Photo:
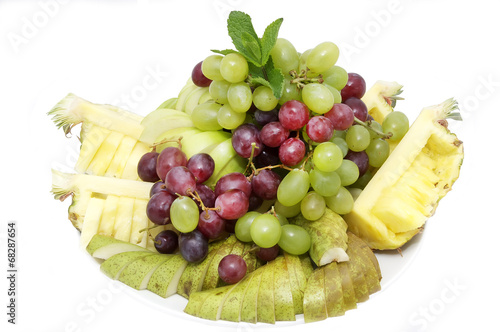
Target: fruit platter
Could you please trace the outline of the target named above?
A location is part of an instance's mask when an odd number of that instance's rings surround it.
[[[464,153],[463,144],[448,128],[448,121],[461,120],[455,99],[444,99],[431,106],[420,105],[421,111],[413,123],[396,105],[403,97],[403,85],[396,82],[379,80],[367,86],[368,79],[360,73],[350,72],[337,64],[339,49],[334,42],[326,41],[306,50],[297,50],[290,40],[278,37],[284,19],[277,19],[267,26],[259,38],[247,13],[232,11],[227,18],[227,31],[235,49],[209,50],[213,53],[187,69],[187,81],[183,88],[145,116],[108,104],[96,104],[70,92],[48,112],[57,128],[82,143],[72,174],[52,169],[52,193],[55,199],[69,202],[68,219],[79,232],[82,252],[95,258],[103,274],[126,285],[138,293],[147,292],[161,300],[174,296],[184,298],[184,314],[206,320],[271,324],[303,318],[305,324],[344,315],[379,291],[384,272],[375,253],[405,251],[401,249],[424,231],[425,224],[459,176]]]

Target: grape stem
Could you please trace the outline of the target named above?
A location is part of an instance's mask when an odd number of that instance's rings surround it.
[[[323,83],[324,81],[321,74],[320,74],[316,77],[311,78],[307,77],[307,73],[309,72],[309,68],[306,68],[306,70],[301,70],[299,74],[296,70],[292,70],[288,73],[292,76],[291,84],[296,84],[299,89],[302,89],[306,84],[311,83]]]
[[[370,126],[371,122],[371,121],[364,122],[359,119],[356,117],[354,117],[354,122],[372,131],[379,136],[384,139],[389,139],[394,134],[391,132],[387,133],[387,134],[380,131]]]
[[[158,142],[153,143],[151,146],[153,149],[154,152],[156,150],[156,146],[171,142],[175,142],[178,144],[178,148],[181,149],[182,149],[182,146],[181,141],[183,137],[181,136],[176,139],[164,139]]]
[[[248,170],[250,166],[252,169],[252,175],[256,170],[255,166],[252,161],[254,156],[255,151],[256,147],[257,149],[260,147],[257,147],[255,142],[252,142],[251,144],[252,148],[250,158],[249,156],[249,161],[244,172],[245,174]]]
[[[140,231],[139,229],[139,233],[141,233],[145,231],[148,231],[149,236],[150,235],[149,230],[153,229],[160,226],[164,226],[162,225],[156,225],[158,224],[155,225],[141,229]]]
[[[201,208],[206,214],[205,220],[209,218],[208,210],[210,209],[206,207],[203,202],[201,198],[197,192],[195,190],[194,192],[190,191],[189,190],[189,195],[196,201],[201,205]]]

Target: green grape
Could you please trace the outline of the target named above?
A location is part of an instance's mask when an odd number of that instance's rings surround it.
[[[289,82],[292,80],[291,76],[285,75],[284,87],[283,90],[281,98],[279,100],[279,104],[281,105],[290,100],[295,100],[302,101],[301,90],[299,89],[298,88],[296,84]]]
[[[231,83],[228,82],[224,80],[220,80],[218,81],[213,81],[210,83],[209,90],[210,95],[214,101],[220,104],[224,104],[228,103],[227,93]]]
[[[381,167],[390,154],[390,148],[389,143],[385,140],[377,138],[372,140],[370,144],[365,151],[368,155],[369,161],[370,166],[378,168]]]
[[[172,203],[170,209],[170,219],[174,227],[180,232],[185,233],[193,231],[197,227],[199,218],[199,210],[197,205],[194,200],[187,196],[178,196]]]
[[[375,130],[382,133],[383,132],[382,125],[374,120],[371,120],[370,124],[369,125],[373,130],[367,129],[369,130],[370,136],[371,139],[375,139],[380,137],[374,130]]]
[[[348,75],[347,71],[343,68],[339,66],[334,65],[324,72],[322,74],[323,79],[325,84],[327,84],[333,87],[339,91],[343,89],[348,81]]]
[[[234,129],[245,122],[246,117],[246,113],[239,113],[234,111],[229,104],[224,104],[219,110],[217,114],[217,120],[219,124],[222,128],[229,129]]]
[[[277,244],[281,236],[281,227],[279,220],[275,216],[271,214],[266,213],[258,216],[254,219],[250,227],[250,232],[252,240],[255,244],[262,248],[268,248],[272,247]]]
[[[299,59],[299,73],[302,71],[306,71],[307,69],[307,60],[308,56],[312,50],[313,49],[309,49],[300,54]],[[310,76],[308,75],[308,77],[312,77]]]
[[[251,212],[248,212],[237,220],[235,224],[235,235],[237,239],[243,242],[251,242],[252,238],[250,233],[250,229],[251,225],[256,217],[261,215],[261,213],[253,211],[249,211]]]
[[[286,76],[292,70],[296,70],[299,65],[299,56],[295,48],[291,42],[283,38],[277,38],[276,42],[271,52],[271,56],[275,67],[281,69],[282,73]]]
[[[331,93],[332,93],[335,105],[337,103],[341,103],[342,99],[341,94],[337,89],[327,84],[323,84],[324,86],[328,88]]]
[[[310,191],[306,195],[301,202],[301,212],[304,218],[308,220],[313,221],[318,219],[325,213],[326,205],[324,197],[314,191]]]
[[[331,42],[323,42],[313,48],[307,58],[306,64],[309,69],[314,72],[319,73],[324,72],[336,63],[338,59],[339,55],[339,49],[337,45]]]
[[[288,224],[289,224],[288,219],[282,214],[278,213],[277,214],[275,210],[275,215],[278,219],[280,223],[281,226]]]
[[[274,95],[272,89],[266,86],[258,86],[253,93],[253,102],[256,108],[262,111],[271,111],[276,107],[278,103],[278,99]]]
[[[303,228],[297,225],[290,224],[282,226],[281,232],[281,236],[278,244],[280,248],[290,254],[295,255],[301,255],[307,253],[311,246],[311,239],[309,233]]]
[[[334,96],[327,87],[322,84],[316,83],[311,83],[304,86],[302,90],[302,98],[304,102],[308,107],[312,111],[319,114],[323,114],[329,111],[333,107],[334,101]]]
[[[310,184],[309,174],[305,171],[300,169],[293,169],[286,175],[278,186],[277,197],[278,200],[282,205],[290,207],[298,204],[302,200],[309,190]]]
[[[231,83],[237,83],[243,81],[247,78],[249,70],[248,64],[245,58],[241,54],[237,53],[230,53],[223,57],[220,63],[220,73],[223,78],[227,81]]]
[[[369,130],[364,127],[360,125],[355,125],[350,127],[347,131],[346,136],[346,141],[349,149],[353,151],[358,152],[365,150],[371,142]]]
[[[335,171],[339,176],[341,181],[341,186],[345,187],[350,185],[356,182],[359,177],[359,169],[357,165],[352,161],[345,158],[342,162],[341,166]]]
[[[312,169],[309,174],[311,186],[317,193],[323,196],[330,196],[335,195],[338,191],[341,185],[341,180],[339,176],[336,172],[323,172],[317,169]]]
[[[350,192],[344,187],[340,187],[338,192],[336,195],[325,197],[325,201],[328,208],[340,215],[343,215],[348,213],[352,210],[354,202],[353,198]]]
[[[403,138],[409,129],[409,121],[406,115],[399,111],[393,111],[386,116],[383,121],[382,126],[383,132],[387,134],[390,132],[392,135],[390,138],[391,141],[397,141]]]
[[[203,75],[209,79],[214,80],[222,80],[223,78],[220,71],[220,67],[221,61],[223,58],[223,56],[214,54],[215,55],[211,55],[204,59],[202,63],[202,71]]]
[[[371,179],[372,179],[373,175],[373,174],[369,168],[362,176],[358,178],[358,179],[355,183],[350,186],[353,187],[361,189],[364,189]]]
[[[248,84],[243,82],[238,83],[232,83],[228,90],[228,101],[232,109],[236,112],[244,113],[248,111],[252,104],[252,92]]]
[[[342,151],[343,156],[344,158],[347,154],[349,149],[347,143],[344,138],[334,136],[330,141],[336,144]]]
[[[334,133],[333,137],[337,137],[341,138],[345,140],[346,134],[347,131],[345,130],[335,130]]]
[[[277,200],[276,199],[274,206],[275,211],[277,215],[281,215],[287,218],[291,218],[297,216],[300,212],[300,202],[294,205],[290,206],[286,206],[282,204]]]
[[[336,170],[341,165],[343,158],[343,154],[341,149],[335,144],[331,142],[323,142],[318,145],[314,150],[313,155],[313,160],[315,167],[324,172],[332,172]]]
[[[358,197],[359,197],[362,192],[362,189],[354,187],[351,187],[347,188],[353,198],[354,203]]]
[[[206,102],[195,107],[192,112],[191,117],[194,125],[199,129],[207,131],[208,130],[221,130],[222,128],[218,122],[217,118],[218,112],[221,107],[221,105],[217,103],[213,102]]]

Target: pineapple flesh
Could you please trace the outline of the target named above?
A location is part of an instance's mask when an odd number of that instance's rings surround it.
[[[371,248],[383,250],[400,248],[414,236],[420,232],[426,221],[434,212],[440,200],[451,188],[453,183],[458,177],[464,154],[462,142],[446,128],[445,118],[456,115],[453,111],[457,109],[457,105],[454,100],[450,99],[439,105],[424,108],[405,136],[399,143],[384,164],[377,172],[356,200],[352,211],[344,217],[350,230],[368,243]]]

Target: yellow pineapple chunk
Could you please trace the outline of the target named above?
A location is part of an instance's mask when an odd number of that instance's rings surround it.
[[[356,200],[352,211],[344,217],[350,230],[368,243],[372,249],[396,249],[402,246],[421,230],[428,218],[434,213],[439,201],[451,188],[453,183],[458,177],[464,154],[462,142],[458,140],[455,134],[449,132],[444,121],[457,107],[456,102],[450,99],[439,105],[424,108],[405,136],[399,143],[384,164],[377,172]]]

